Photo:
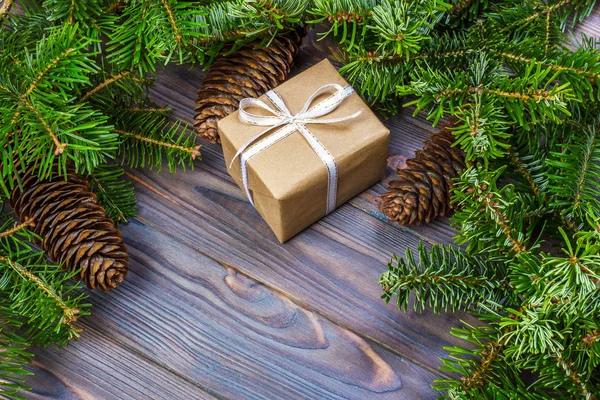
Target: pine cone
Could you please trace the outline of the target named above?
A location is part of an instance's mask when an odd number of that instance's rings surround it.
[[[430,139],[424,143],[423,149],[415,152],[415,158],[406,161],[407,168],[398,170],[399,180],[390,181],[389,186],[391,191],[382,196],[382,210],[389,219],[398,222],[402,225],[420,224],[424,222],[428,223],[438,216],[447,216],[453,208],[451,202],[452,179],[458,177],[460,173],[465,167],[465,153],[458,147],[451,147],[455,140],[453,135],[448,127],[444,127],[437,133],[432,135]]]
[[[128,270],[129,258],[120,233],[97,200],[95,194],[91,192],[89,182],[69,168],[66,180],[55,173],[52,179],[43,181],[39,180],[34,170],[30,168],[21,176],[23,191],[17,187],[12,191],[10,201],[13,208],[22,221],[30,219],[35,226],[31,230],[42,238],[41,246],[52,261],[59,263],[68,271],[80,270],[79,274],[74,277],[84,281],[87,287],[91,289],[99,288],[106,291],[118,286],[124,279]]]
[[[244,98],[251,97],[256,98],[277,86],[287,79],[291,69],[302,38],[298,33],[293,32],[288,35],[275,38],[269,46],[257,47],[261,42],[253,42],[228,55],[218,58],[211,66],[198,93],[195,122],[199,135],[214,143],[220,143],[217,126],[218,121],[237,110],[240,101]]]

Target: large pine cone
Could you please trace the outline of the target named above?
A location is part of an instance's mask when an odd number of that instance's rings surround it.
[[[11,194],[10,203],[22,222],[30,218],[34,225],[32,231],[42,238],[41,246],[52,261],[60,263],[69,271],[80,270],[79,274],[74,277],[84,281],[87,287],[91,289],[99,288],[106,291],[116,287],[124,280],[128,270],[129,258],[120,233],[97,200],[95,194],[91,192],[89,182],[69,169],[66,178],[55,173],[53,179],[40,181],[32,168],[22,175],[23,191],[16,187]]]
[[[220,143],[217,126],[218,121],[237,110],[240,100],[249,97],[256,98],[277,86],[287,79],[291,69],[301,41],[301,36],[297,32],[292,32],[288,35],[276,38],[267,46],[259,47],[260,42],[252,42],[232,53],[217,59],[211,66],[198,93],[195,121],[196,127],[199,135],[214,143]]]
[[[424,143],[423,149],[415,152],[415,158],[406,161],[407,168],[398,170],[399,179],[389,182],[390,192],[382,196],[382,210],[390,220],[398,222],[402,225],[420,224],[424,222],[429,223],[436,217],[448,215],[452,209],[451,199],[452,181],[465,169],[465,153],[458,147],[452,147],[455,140],[453,135],[448,127],[443,127],[439,132],[432,135],[430,139]]]

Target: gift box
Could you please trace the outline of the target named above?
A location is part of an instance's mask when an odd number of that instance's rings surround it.
[[[248,195],[250,200],[281,242],[286,241],[330,212],[380,180],[384,176],[388,149],[389,131],[328,61],[324,60],[257,99],[242,99],[239,110],[219,121],[218,127],[228,171],[236,182]]]

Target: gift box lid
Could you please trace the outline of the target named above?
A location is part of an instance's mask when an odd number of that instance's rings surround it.
[[[303,191],[306,187],[327,180],[327,172],[321,160],[299,132],[295,132],[249,160],[248,165],[249,187],[252,191],[271,196],[276,199],[286,199]],[[358,117],[344,122],[333,124],[307,124],[308,129],[318,138],[335,159],[339,167],[352,162],[352,158],[360,158],[362,150],[372,143],[388,137],[389,131],[363,101],[357,93],[353,93],[342,102],[339,107],[321,118],[336,118],[346,116],[362,110]],[[312,94],[323,85],[334,83],[344,86],[349,85],[328,60],[324,60],[277,87],[275,91],[280,94],[292,114],[298,113]],[[251,138],[263,131],[267,127],[248,124],[240,120],[237,111],[219,121],[218,126],[224,149],[230,146],[237,151]],[[240,175],[240,164],[236,159],[229,171],[232,176],[239,181]],[[332,94],[328,93],[316,98],[313,105]],[[228,169],[233,155],[225,151]],[[259,98],[271,107],[270,101],[264,95]],[[259,113],[264,110],[252,108],[252,112]],[[277,130],[273,129],[266,136]]]

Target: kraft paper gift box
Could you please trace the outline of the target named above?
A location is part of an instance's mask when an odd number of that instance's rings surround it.
[[[284,242],[326,215],[328,196],[328,168],[303,135],[296,131],[266,148],[247,161],[247,184],[257,210],[271,228],[280,242]],[[361,114],[347,121],[328,124],[308,123],[304,125],[332,156],[337,167],[337,192],[334,200],[336,207],[346,202],[384,177],[388,149],[389,131],[355,92],[347,97],[331,112],[316,119],[330,119],[348,116],[362,110]],[[325,60],[278,86],[275,90],[293,115],[301,111],[309,97],[322,86],[333,83],[345,87],[349,85],[329,61]],[[240,188],[244,189],[240,157],[231,160],[245,144],[268,127],[251,124],[241,120],[237,111],[219,121],[218,127],[228,171]],[[245,111],[267,116],[272,114],[257,107],[253,107]],[[317,96],[312,104],[316,104],[330,96],[333,91]],[[266,132],[257,142],[275,134],[281,126]],[[259,99],[272,108],[277,109],[264,94]]]

